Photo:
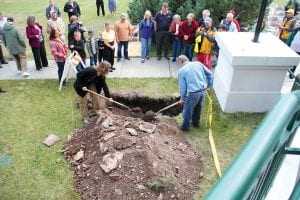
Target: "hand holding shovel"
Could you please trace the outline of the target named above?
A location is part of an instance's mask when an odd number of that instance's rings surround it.
[[[93,91],[88,89],[85,87],[84,87],[81,89],[90,93],[98,96],[108,101],[109,102],[114,103],[120,106],[129,110],[131,110],[129,107],[123,104],[116,101],[111,98],[106,97]]]

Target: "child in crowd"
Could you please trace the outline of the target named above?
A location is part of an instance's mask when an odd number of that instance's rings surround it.
[[[83,39],[81,39],[81,33],[79,31],[75,31],[77,32],[74,32],[74,40],[71,42],[70,47],[71,51],[74,52],[72,51],[77,51],[81,58],[84,64],[85,64],[86,58],[85,47],[85,43]],[[83,67],[80,61],[79,63],[76,68],[77,68],[77,71],[82,71],[84,69],[84,65]]]
[[[199,27],[197,31],[196,30],[196,35],[201,35],[201,40],[199,45],[198,43],[199,53],[197,57],[197,60],[201,62],[209,69],[210,69],[211,59],[211,54],[213,45],[215,41],[215,37],[216,31],[214,27],[212,25],[212,19],[208,17],[209,18],[205,18],[204,21],[205,27],[203,28]]]
[[[181,17],[177,14],[176,13],[173,17],[173,21],[170,27],[170,30],[168,30],[172,33],[173,39],[172,37],[173,41],[172,57],[173,57],[172,61],[175,62],[177,57],[181,54],[182,44],[182,38],[183,36],[181,28]]]
[[[93,67],[95,65],[97,65],[97,60],[98,54],[97,56],[98,47],[98,43],[96,39],[94,37],[94,32],[93,30],[89,30],[88,33],[87,49],[90,57],[90,66]]]
[[[102,38],[102,34],[100,34],[98,40],[97,38],[98,48],[98,57],[99,63],[103,60],[104,48],[105,47],[104,42]]]

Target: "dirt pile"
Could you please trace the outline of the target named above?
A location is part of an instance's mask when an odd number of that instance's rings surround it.
[[[107,200],[128,199],[132,200],[137,199],[191,199],[196,190],[202,174],[199,156],[192,150],[185,140],[182,132],[178,129],[178,125],[169,118],[163,118],[157,119],[151,123],[140,119],[131,117],[130,113],[115,109],[111,111],[106,109],[101,112],[99,117],[92,118],[91,123],[80,129],[75,131],[68,139],[64,146],[65,157],[71,164],[74,171],[76,191],[80,194],[82,199],[103,199]]]

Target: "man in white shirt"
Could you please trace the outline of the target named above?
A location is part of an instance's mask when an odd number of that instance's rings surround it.
[[[63,18],[58,17],[56,11],[52,10],[50,13],[51,17],[48,21],[47,24],[47,32],[48,34],[52,31],[50,30],[56,28],[60,33],[60,38],[64,43],[65,41],[65,25],[62,19]]]

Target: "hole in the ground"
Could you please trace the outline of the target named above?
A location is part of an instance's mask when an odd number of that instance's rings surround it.
[[[172,104],[176,102],[180,99],[179,97],[169,98],[153,98],[146,96],[144,96],[138,93],[130,92],[132,93],[113,93],[112,96],[113,99],[124,104],[128,106],[134,110],[136,108],[140,108],[142,112],[144,114],[148,111],[152,111],[155,113],[161,109]],[[162,112],[161,113],[161,114],[171,116],[177,116],[182,110],[182,108],[179,104],[166,110]]]

